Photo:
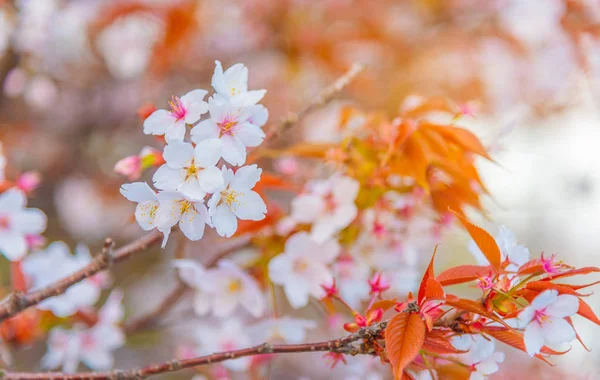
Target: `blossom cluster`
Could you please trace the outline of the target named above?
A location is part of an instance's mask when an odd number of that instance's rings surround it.
[[[153,175],[153,185],[160,191],[156,192],[143,181],[122,185],[121,192],[128,200],[138,203],[135,213],[136,220],[144,230],[157,229],[164,234],[163,248],[173,226],[178,225],[186,237],[193,241],[201,240],[206,226],[214,227],[219,235],[229,237],[236,233],[238,220],[262,220],[266,213],[266,205],[258,193],[252,190],[260,179],[262,170],[255,165],[246,165],[247,149],[256,147],[264,141],[265,134],[262,129],[268,118],[268,110],[258,103],[264,96],[266,90],[248,90],[248,69],[242,64],[236,64],[224,71],[218,60],[211,82],[215,92],[208,100],[204,100],[209,91],[201,89],[191,91],[181,97],[174,96],[169,103],[170,110],[156,110],[145,119],[143,127],[144,133],[163,136],[166,142],[162,155],[164,162]],[[135,172],[140,165],[134,160]],[[235,172],[224,163],[237,168]],[[191,127],[188,138],[187,126]]]

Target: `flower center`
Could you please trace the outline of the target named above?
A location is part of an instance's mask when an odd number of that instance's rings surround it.
[[[295,272],[299,272],[300,273],[305,272],[308,268],[309,267],[306,261],[302,259],[298,259],[294,261],[293,268]]]
[[[236,119],[226,118],[221,122],[218,125],[220,129],[220,133],[219,137],[221,137],[225,135],[228,135],[232,136],[235,134],[237,127],[238,123]]]
[[[192,207],[191,201],[183,200],[179,202],[180,204],[180,214],[182,214],[182,215],[188,212],[189,212]]]
[[[238,204],[241,202],[236,198],[240,195],[242,195],[242,193],[237,192],[233,190],[229,190],[221,192],[221,200],[228,205],[230,209],[234,207],[234,204]]]
[[[540,325],[542,325],[546,323],[551,323],[551,321],[549,317],[546,312],[546,311],[545,307],[544,309],[538,310],[535,311],[534,317],[533,319]]]
[[[328,193],[324,198],[325,204],[325,211],[327,212],[331,212],[335,211],[338,206],[338,205],[332,193]]]
[[[7,215],[0,215],[0,230],[9,230],[11,225],[9,216]]]
[[[140,207],[142,211],[139,215],[144,217],[148,215],[150,219],[149,224],[153,224],[153,221],[156,215],[156,213],[158,209],[158,204],[155,202],[150,201],[140,205]]]
[[[228,288],[227,288],[229,293],[233,294],[238,293],[242,290],[242,282],[238,279],[233,279],[229,281]]]
[[[191,164],[191,165],[187,167],[184,167],[185,171],[186,171],[184,180],[187,181],[191,178],[197,178],[197,176],[200,170],[194,163],[193,160]]]
[[[183,119],[186,115],[186,109],[182,102],[181,101],[179,97],[173,96],[171,101],[169,101],[169,105],[171,109],[171,115],[177,119],[178,120],[179,120]]]

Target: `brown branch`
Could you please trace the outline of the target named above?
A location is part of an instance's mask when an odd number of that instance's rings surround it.
[[[162,235],[159,231],[155,230],[118,249],[113,251],[114,242],[109,238],[106,239],[104,247],[101,253],[95,256],[91,262],[83,268],[76,272],[44,288],[26,293],[16,291],[8,295],[0,305],[0,322],[15,315],[21,311],[30,307],[38,304],[46,299],[63,294],[68,288],[81,281],[111,267],[115,263],[123,261],[128,259],[135,254],[161,241]]]
[[[117,370],[106,372],[93,372],[74,374],[66,374],[57,372],[39,373],[15,373],[6,372],[0,378],[7,380],[133,380],[144,379],[154,375],[177,371],[183,369],[212,364],[243,357],[270,354],[313,352],[331,352],[352,355],[375,355],[374,343],[383,336],[387,321],[364,328],[353,334],[337,339],[322,342],[288,345],[275,345],[267,343],[252,347],[238,350],[223,352],[189,359],[177,360],[172,360],[158,364],[154,364],[130,370]]]

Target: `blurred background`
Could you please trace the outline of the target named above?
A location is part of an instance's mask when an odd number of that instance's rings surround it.
[[[264,104],[269,109],[271,122],[299,108],[357,61],[367,67],[345,92],[345,98],[311,115],[295,133],[309,141],[338,140],[339,110],[346,103],[395,116],[404,100],[413,95],[448,97],[473,111],[475,117],[466,116],[463,121],[489,148],[496,162],[480,164],[492,197],[486,200],[487,217],[479,220],[493,232],[498,224],[508,225],[535,256],[544,250],[576,266],[600,264],[600,102],[600,1],[596,0],[317,0],[17,0],[0,2],[0,138],[13,174],[37,169],[43,180],[29,205],[43,209],[49,216],[47,240],[64,240],[72,246],[81,241],[96,249],[107,235],[120,243],[142,233],[131,221],[133,206],[117,192],[126,179],[112,171],[117,161],[157,142],[142,133],[139,113],[145,104],[163,108],[171,95],[179,95],[196,88],[208,88],[216,58],[226,67],[240,61],[250,68],[250,88],[267,88]],[[169,261],[176,253],[155,251],[114,269],[115,284],[125,289],[127,315],[141,314],[177,285]],[[184,303],[165,326],[129,337],[127,346],[116,353],[116,368],[126,368],[172,357],[195,325]],[[520,366],[504,365],[494,378],[519,379],[525,368],[533,366],[541,379],[563,378],[566,370],[582,379],[600,379],[600,331],[579,317],[577,321],[580,334],[593,351],[584,355],[577,345],[556,369],[517,353],[506,360]],[[285,358],[273,363],[272,378],[331,378],[331,374],[305,354],[297,359]],[[470,260],[465,235],[457,229],[444,237],[442,265]],[[14,368],[36,370],[44,348],[43,341],[14,352]],[[359,373],[352,363],[369,358],[355,358],[345,367],[337,369],[340,378],[381,379],[380,373]],[[187,255],[203,260],[215,253],[209,239],[187,246]],[[2,285],[8,286],[8,261],[1,259]],[[592,296],[591,304],[600,310],[600,298]],[[162,378],[191,378],[190,372]]]

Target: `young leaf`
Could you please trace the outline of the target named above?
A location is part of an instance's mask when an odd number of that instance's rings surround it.
[[[426,335],[423,346],[423,350],[425,350],[439,355],[458,354],[467,352],[469,351],[465,351],[459,350],[451,344],[449,340],[441,334],[440,335],[436,329]]]
[[[403,376],[404,370],[415,358],[423,346],[425,337],[425,324],[418,313],[399,313],[391,319],[385,331],[385,340],[388,357],[392,365],[395,380],[400,380]]]
[[[579,300],[579,308],[577,313],[587,319],[597,324],[598,325],[600,325],[600,320],[595,314],[590,306],[584,301],[580,299]]]
[[[434,269],[434,261],[437,249],[437,244],[429,264],[425,272],[419,287],[418,298],[418,302],[420,306],[425,299],[433,299],[442,300],[445,298],[443,289],[440,283],[435,280]]]
[[[556,290],[561,294],[567,294],[576,296],[581,297],[586,295],[578,293],[573,289],[569,287],[562,284],[557,284],[547,281],[534,281],[527,284],[525,288],[534,291],[541,292],[548,289],[552,289]]]
[[[594,267],[583,267],[585,268],[580,268],[571,270],[558,274],[551,276],[553,280],[556,279],[560,278],[573,276],[577,275],[586,274],[597,272],[600,272],[600,268]]]
[[[453,307],[457,309],[463,310],[483,316],[501,324],[508,328],[511,328],[503,320],[494,314],[488,311],[481,303],[467,299],[461,299],[454,295],[446,295],[446,304]]]
[[[496,271],[499,271],[501,267],[502,256],[499,248],[494,238],[485,230],[471,223],[464,217],[457,212],[449,210],[456,215],[467,230],[474,241]]]
[[[472,281],[488,275],[494,270],[489,266],[462,265],[456,267],[450,268],[443,272],[438,275],[436,279],[442,286],[446,286],[464,283]]]

